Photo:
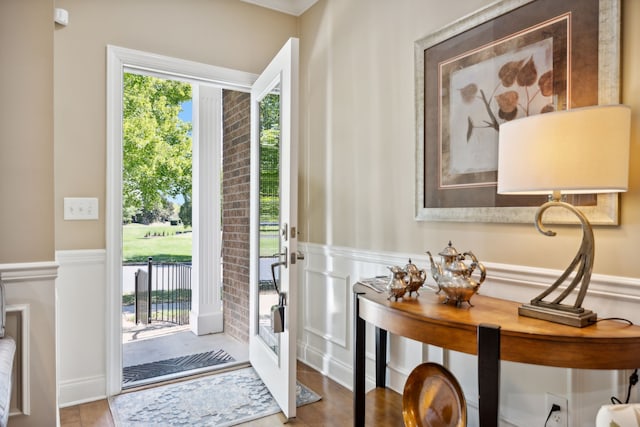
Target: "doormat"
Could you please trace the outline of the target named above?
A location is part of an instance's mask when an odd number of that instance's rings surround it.
[[[235,361],[235,359],[223,350],[212,351],[196,354],[142,364],[125,367],[123,369],[123,386],[128,386],[136,382],[143,380],[207,367]]]
[[[278,413],[280,409],[272,396],[253,368],[249,367],[142,390],[118,395],[109,398],[109,404],[116,426],[199,426],[203,427],[214,426],[231,426]],[[318,401],[322,398],[317,394],[298,382],[296,389],[296,404],[300,406]]]

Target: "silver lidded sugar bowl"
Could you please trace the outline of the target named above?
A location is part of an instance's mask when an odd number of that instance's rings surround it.
[[[405,267],[405,271],[407,272],[406,280],[407,286],[407,291],[410,297],[414,291],[418,297],[419,293],[418,290],[422,287],[425,282],[427,278],[427,272],[423,269],[419,269],[416,265],[411,262],[409,258],[408,263]]]
[[[389,282],[387,286],[388,295],[389,295],[387,299],[395,298],[395,302],[396,301],[404,296],[407,291],[407,286],[405,281],[405,277],[407,273],[402,267],[396,266],[388,267],[392,274]]]

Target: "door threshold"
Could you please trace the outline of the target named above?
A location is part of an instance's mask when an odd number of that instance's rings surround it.
[[[122,386],[122,392],[130,392],[163,385],[187,380],[212,374],[213,373],[220,373],[243,368],[251,366],[248,361],[235,361],[222,364],[164,375],[145,379],[137,381],[133,381]]]

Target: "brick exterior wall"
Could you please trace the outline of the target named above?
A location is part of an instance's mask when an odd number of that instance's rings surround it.
[[[243,342],[248,342],[249,334],[249,281],[250,187],[250,94],[235,91],[223,90],[223,132],[222,225],[223,303],[225,332]]]

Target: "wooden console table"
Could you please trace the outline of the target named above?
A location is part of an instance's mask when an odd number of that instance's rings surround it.
[[[423,290],[419,297],[388,301],[386,293],[379,293],[365,286],[357,284],[353,286],[354,300],[354,426],[364,426],[365,406],[365,328],[367,322],[375,325],[376,353],[376,387],[386,387],[386,373],[387,332],[444,348],[478,356],[479,420],[481,427],[498,426],[500,360],[556,367],[590,369],[632,369],[640,367],[640,326],[631,326],[624,322],[605,320],[584,328],[577,328],[517,315],[520,303],[478,295],[472,298],[473,308],[466,304],[461,308],[441,303],[440,297],[431,291]]]

